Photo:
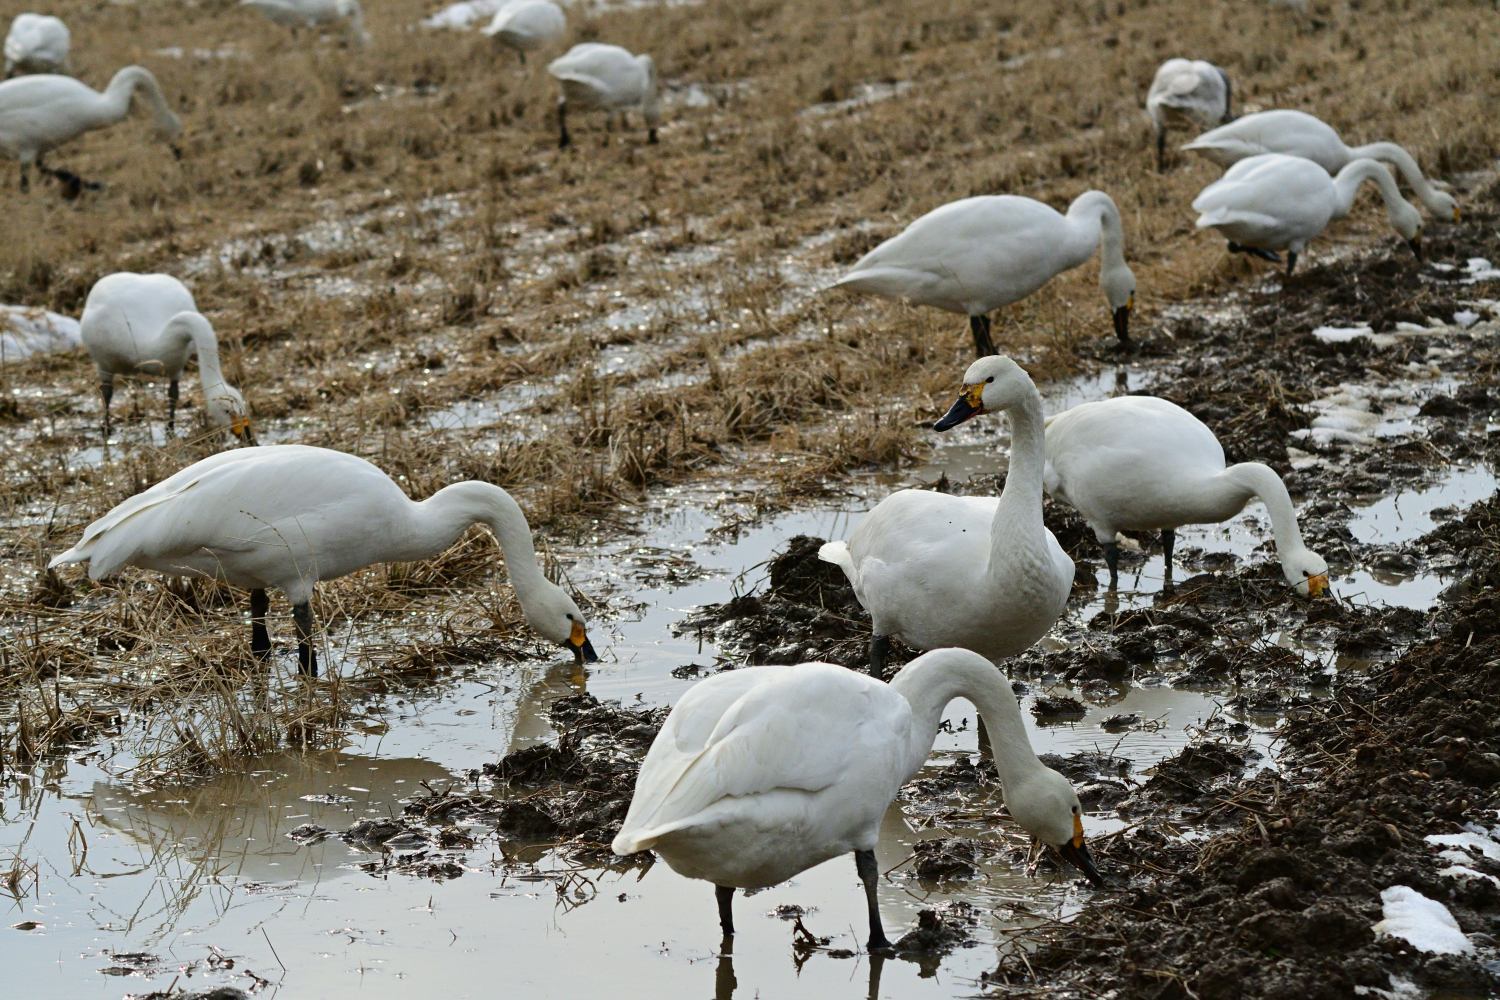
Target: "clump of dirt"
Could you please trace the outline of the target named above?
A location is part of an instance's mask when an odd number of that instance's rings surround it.
[[[974,878],[978,873],[978,865],[995,854],[993,847],[972,839],[957,837],[945,837],[920,841],[913,848],[912,872],[921,879],[936,882]]]
[[[923,976],[935,974],[941,959],[956,949],[977,944],[974,934],[978,921],[978,910],[970,904],[960,901],[953,901],[932,909],[924,909],[919,912],[917,927],[905,934],[895,942],[894,949],[898,957],[917,963]]]
[[[726,603],[706,605],[678,626],[678,632],[707,635],[735,660],[750,665],[824,661],[862,670],[868,665],[869,620],[841,569],[819,559],[817,553],[824,540],[808,536],[795,536],[770,560],[766,593],[741,595]],[[887,669],[906,663],[916,653],[893,641]]]
[[[1341,680],[1333,696],[1288,722],[1284,730],[1288,750],[1280,771],[1239,778],[1244,752],[1222,745],[1194,746],[1163,765],[1132,801],[1155,817],[1182,816],[1182,803],[1199,807],[1198,822],[1230,823],[1230,830],[1206,840],[1176,840],[1151,821],[1094,845],[1102,869],[1155,872],[1138,876],[1113,899],[1099,898],[1069,928],[1022,963],[1003,964],[988,980],[997,985],[1047,984],[1065,995],[1136,995],[1213,998],[1350,995],[1358,986],[1386,990],[1394,974],[1430,991],[1463,996],[1493,995],[1500,982],[1472,956],[1437,957],[1375,938],[1371,928],[1381,917],[1380,890],[1405,884],[1446,905],[1466,933],[1492,936],[1500,925],[1500,893],[1488,881],[1439,874],[1445,863],[1423,839],[1493,815],[1500,802],[1500,759],[1487,748],[1500,744],[1500,723],[1492,709],[1500,695],[1500,596],[1489,590],[1428,616],[1429,639],[1368,674]],[[1500,554],[1492,539],[1488,558]]]

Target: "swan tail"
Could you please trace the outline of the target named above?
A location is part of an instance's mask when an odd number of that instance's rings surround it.
[[[55,569],[60,566],[89,561],[91,557],[91,539],[78,544],[53,558],[47,564],[47,570]]]
[[[818,556],[820,560],[838,566],[852,582],[854,575],[854,568],[853,561],[846,542],[841,540],[824,543],[819,549]]]

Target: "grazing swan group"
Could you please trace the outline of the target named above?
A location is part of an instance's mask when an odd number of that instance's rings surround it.
[[[1248,462],[1226,467],[1224,450],[1210,429],[1178,405],[1152,396],[1127,396],[1081,404],[1047,419],[1045,433],[1045,492],[1077,509],[1104,547],[1112,587],[1118,583],[1118,533],[1125,531],[1161,531],[1167,576],[1171,574],[1174,530],[1181,525],[1222,522],[1238,514],[1252,498],[1261,499],[1270,515],[1277,552],[1287,582],[1303,596],[1317,596],[1329,586],[1325,560],[1304,546],[1289,493],[1277,473],[1261,463]]]
[[[70,72],[70,33],[64,22],[57,17],[30,13],[21,13],[14,18],[4,43],[4,76],[8,78],[17,73],[54,73],[65,74]]]
[[[549,64],[548,72],[561,86],[561,95],[558,102],[559,145],[566,148],[572,142],[567,123],[569,106],[613,112],[639,108],[647,126],[649,143],[657,143],[660,118],[655,63],[650,55],[636,55],[616,45],[583,42]]]
[[[107,439],[111,428],[110,409],[114,380],[117,375],[156,377],[169,380],[167,433],[174,430],[180,378],[190,355],[196,354],[206,415],[211,426],[228,429],[247,444],[254,444],[249,411],[242,395],[225,381],[220,366],[218,344],[214,329],[198,311],[190,291],[179,281],[169,275],[120,272],[101,278],[90,290],[80,322],[82,339],[97,369],[103,406],[103,430]]]
[[[1293,272],[1299,255],[1331,222],[1349,215],[1360,186],[1368,180],[1376,185],[1386,205],[1390,223],[1420,258],[1421,215],[1401,194],[1387,168],[1368,158],[1349,163],[1332,178],[1313,161],[1282,154],[1264,154],[1238,161],[1220,179],[1203,190],[1191,206],[1200,213],[1196,227],[1216,229],[1228,239],[1230,252],[1246,252],[1280,263],[1277,251],[1285,251],[1287,275]]]
[[[122,503],[88,526],[79,543],[51,560],[49,568],[87,561],[91,579],[105,579],[128,565],[172,575],[222,581],[250,593],[252,654],[264,660],[272,653],[267,628],[268,590],[279,590],[291,604],[297,632],[299,669],[312,676],[317,673],[311,600],[315,585],[378,563],[427,559],[441,553],[474,523],[487,525],[499,541],[514,590],[529,625],[546,640],[569,648],[579,662],[596,660],[581,609],[563,589],[547,579],[538,565],[530,530],[521,509],[504,489],[476,480],[449,485],[424,501],[412,501],[391,478],[365,459],[333,450],[292,444],[223,451],[193,464]]]
[[[1452,196],[1434,187],[1423,174],[1415,159],[1401,146],[1388,142],[1377,142],[1351,148],[1345,145],[1336,130],[1313,115],[1294,110],[1272,110],[1248,115],[1199,136],[1181,148],[1201,154],[1222,167],[1229,167],[1244,159],[1270,153],[1278,153],[1313,161],[1330,174],[1337,174],[1355,160],[1368,159],[1389,163],[1397,169],[1423,203],[1437,218],[1459,220],[1459,208]]]
[[[985,413],[1005,414],[1010,428],[1004,485],[997,497],[958,497],[933,489],[901,489],[877,503],[847,537],[822,544],[818,558],[839,568],[871,620],[868,674],[821,662],[728,669],[694,684],[673,708],[645,758],[613,852],[655,851],[677,873],[715,885],[722,933],[733,935],[733,890],[770,887],[833,857],[851,853],[868,902],[868,948],[889,949],[878,904],[876,849],[882,816],[931,753],[947,704],[960,697],[974,703],[986,729],[1010,817],[1098,887],[1106,884],[1084,843],[1083,807],[1070,781],[1038,760],[1001,662],[1038,642],[1066,612],[1076,568],[1043,520],[1043,492],[1077,509],[1103,547],[1111,588],[1118,587],[1120,532],[1160,531],[1168,579],[1179,526],[1227,521],[1258,497],[1268,510],[1281,572],[1294,593],[1315,599],[1330,588],[1327,562],[1304,544],[1286,483],[1266,464],[1228,464],[1216,435],[1182,406],[1148,395],[1086,403],[1048,417],[1031,375],[996,347],[991,315],[1099,255],[1099,281],[1120,350],[1128,350],[1136,290],[1119,205],[1102,190],[1083,190],[1063,212],[1028,196],[980,193],[935,207],[868,252],[830,286],[967,316],[976,358],[966,369],[957,399],[932,428],[944,432]],[[98,516],[48,568],[83,562],[97,581],[129,568],[220,582],[249,593],[250,656],[270,661],[269,591],[280,591],[292,608],[302,692],[319,690],[313,598],[317,585],[377,564],[435,558],[476,524],[496,537],[517,602],[531,630],[581,664],[598,661],[578,601],[542,571],[527,518],[511,493],[486,481],[458,481],[419,501],[365,457],[299,443],[257,447],[245,398],[224,379],[215,331],[182,281],[169,275],[114,272],[96,280],[84,305],[80,333],[97,373],[107,443],[115,378],[146,377],[168,382],[167,435],[174,435],[181,377],[196,356],[206,422],[245,444],[192,463]],[[1193,200],[1197,228],[1219,230],[1231,249],[1295,266],[1311,240],[1349,213],[1364,182],[1377,185],[1392,226],[1419,252],[1422,214],[1402,196],[1388,162],[1437,218],[1460,218],[1454,197],[1432,185],[1405,149],[1387,141],[1349,148],[1329,125],[1306,113],[1280,109],[1233,119],[1230,75],[1208,61],[1173,58],[1160,66],[1145,98],[1161,169],[1168,128],[1212,129],[1182,147],[1229,168]],[[121,68],[102,93],[69,76],[69,31],[57,18],[20,14],[5,43],[5,72],[44,70],[0,83],[0,151],[19,162],[23,192],[33,166],[73,196],[102,187],[42,159],[72,138],[122,120],[138,97],[169,144],[183,129],[152,74],[140,65]],[[657,143],[662,101],[654,57],[601,41],[578,43],[546,66],[558,89],[558,147],[570,147],[569,111],[641,112],[649,143]],[[569,17],[549,0],[474,6],[495,16],[482,31],[521,56],[562,42]],[[295,29],[343,24],[356,44],[369,42],[359,0],[239,0],[275,22]],[[924,651],[886,682],[892,639]],[[544,154],[569,175],[574,154]],[[583,37],[610,22],[588,11]]]
[[[734,888],[755,889],[778,884],[821,862],[852,853],[868,900],[869,949],[889,948],[877,904],[875,851],[881,818],[903,784],[917,773],[930,753],[948,703],[959,697],[974,702],[991,736],[1008,812],[1024,830],[1080,868],[1094,884],[1104,884],[1084,845],[1081,804],[1069,781],[1036,759],[1011,686],[986,658],[964,649],[937,649],[912,660],[888,684],[829,663],[747,667],[701,680],[679,700],[656,737],[641,768],[628,814],[611,847],[619,856],[652,849],[679,874],[715,884],[723,935],[734,934],[731,904]]]
[[[1020,196],[979,196],[956,201],[934,209],[866,254],[832,286],[933,307],[968,316],[977,356],[996,355],[989,312],[1029,296],[1058,274],[1081,265],[1100,250],[1100,284],[1110,308],[1116,336],[1126,342],[1136,282],[1124,258],[1121,218],[1113,199],[1101,191],[1088,191],[1073,200],[1065,215],[1038,201]]]
[[[1146,108],[1155,130],[1157,163],[1158,170],[1164,169],[1166,133],[1169,126],[1209,128],[1232,117],[1232,86],[1228,76],[1222,69],[1206,61],[1175,58],[1164,62],[1158,70],[1148,92]]]
[[[97,184],[85,181],[70,172],[47,167],[42,161],[43,155],[89,131],[117,123],[127,117],[133,97],[140,94],[151,111],[159,137],[168,144],[182,133],[181,122],[168,106],[154,75],[140,66],[128,66],[118,71],[102,94],[70,76],[45,74],[18,77],[0,83],[0,151],[19,161],[21,190],[28,190],[30,166],[59,179],[74,197],[81,188],[98,188]]]

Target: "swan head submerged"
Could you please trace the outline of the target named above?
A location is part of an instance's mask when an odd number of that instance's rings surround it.
[[[1329,588],[1328,567],[1325,560],[1316,553],[1304,547],[1299,546],[1284,553],[1281,561],[1284,575],[1288,583],[1300,596],[1318,597]]]
[[[550,642],[567,647],[572,652],[576,665],[597,662],[599,658],[587,636],[585,617],[574,600],[560,586],[544,580],[535,592],[521,599],[522,609],[532,629]]]
[[[958,399],[944,416],[934,424],[934,430],[945,431],[987,411],[1009,409],[1035,393],[1035,387],[1026,372],[1012,359],[1002,356],[992,356],[978,359],[967,369]]]
[[[1085,846],[1081,804],[1071,783],[1060,774],[1049,768],[1042,768],[1022,783],[1003,789],[1007,808],[1016,822],[1040,841],[1056,850],[1059,855],[1081,871],[1094,886],[1102,887],[1106,884]]]

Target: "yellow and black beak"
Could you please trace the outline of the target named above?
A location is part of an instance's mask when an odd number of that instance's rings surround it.
[[[250,418],[244,416],[232,418],[230,428],[234,436],[247,446],[253,446],[257,444],[253,434]]]
[[[1461,220],[1461,211],[1459,207],[1455,205],[1453,212],[1453,222],[1458,224]]]
[[[1423,259],[1420,238],[1419,235],[1408,240],[1407,244],[1418,261],[1422,261]]]
[[[1307,583],[1309,597],[1317,597],[1329,589],[1329,580],[1327,574],[1323,573],[1308,578]]]
[[[573,652],[576,665],[581,666],[586,663],[598,662],[598,657],[587,636],[583,623],[575,621],[572,626],[571,634],[566,644]]]
[[[975,416],[984,412],[984,406],[982,397],[983,383],[962,386],[959,397],[945,415],[932,426],[938,431],[945,431],[962,423]]]
[[[1133,292],[1125,304],[1115,309],[1112,314],[1114,329],[1118,339],[1122,344],[1129,341],[1129,319],[1133,306]]]
[[[1066,860],[1078,868],[1095,887],[1105,888],[1107,883],[1094,864],[1084,842],[1081,817],[1074,815],[1074,833],[1073,838],[1057,848],[1059,854]]]

